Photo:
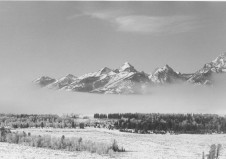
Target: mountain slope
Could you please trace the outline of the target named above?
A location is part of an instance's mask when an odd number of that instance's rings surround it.
[[[112,70],[106,67],[105,67],[100,70],[96,72],[86,74],[77,78],[74,82],[64,88],[64,89],[73,91],[88,92],[92,91],[92,90],[100,87],[105,85],[108,81],[109,80],[111,75],[115,74]]]
[[[51,88],[60,89],[70,84],[76,80],[78,78],[71,74],[66,75],[68,76],[63,77],[60,79],[55,81],[55,82],[48,85],[48,88]]]
[[[199,84],[213,84],[213,80],[214,74],[225,73],[226,71],[226,53],[224,53],[217,57],[216,59],[211,62],[204,65],[201,69],[194,73],[188,81],[192,83]]]

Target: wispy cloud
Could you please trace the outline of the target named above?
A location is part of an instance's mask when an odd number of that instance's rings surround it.
[[[162,34],[172,34],[186,32],[196,29],[198,27],[196,18],[191,16],[180,16],[176,15],[170,16],[155,16],[145,15],[123,14],[122,12],[110,11],[97,11],[95,12],[86,12],[85,11],[84,16],[90,16],[90,17],[109,22],[115,27],[117,31],[128,32],[142,33],[157,34],[155,35]]]
[[[118,25],[118,30],[120,31],[131,32],[150,33],[154,34],[165,33],[169,33],[169,34],[173,33],[177,33],[186,32],[195,29],[194,20],[192,17],[184,16],[167,16],[163,17],[145,16],[125,16],[123,17],[118,17],[114,20]]]

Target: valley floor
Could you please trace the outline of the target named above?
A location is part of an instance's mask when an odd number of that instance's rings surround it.
[[[73,136],[76,137],[81,137],[85,140],[90,140],[94,141],[99,142],[111,143],[113,139],[116,139],[119,145],[124,147],[127,152],[119,153],[115,154],[113,158],[132,159],[197,159],[201,159],[202,154],[203,150],[206,154],[207,153],[211,144],[222,144],[223,148],[220,159],[224,159],[223,156],[226,156],[226,134],[202,135],[190,135],[186,134],[180,135],[171,135],[149,134],[137,134],[125,133],[114,130],[100,129],[96,128],[76,129],[32,129],[17,129],[13,131],[24,131],[27,133],[29,132],[33,135],[42,135],[47,134],[53,136],[60,136],[65,135],[65,137]],[[27,146],[4,143],[0,143],[0,158],[9,159],[58,159],[62,158],[67,159],[73,158],[84,159],[112,158],[112,156],[106,155],[99,155],[95,153],[85,152],[72,152],[31,147]]]

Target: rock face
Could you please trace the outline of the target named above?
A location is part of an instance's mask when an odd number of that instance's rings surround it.
[[[206,85],[213,84],[214,82],[212,79],[215,74],[224,73],[226,72],[226,52],[217,57],[216,59],[209,63],[205,64],[203,68],[194,73],[190,74],[183,74],[179,72],[173,70],[170,66],[166,65],[161,68],[157,68],[153,73],[149,74],[142,72],[137,71],[130,63],[126,62],[119,68],[114,70],[107,67],[105,67],[96,72],[86,74],[79,77],[70,74],[57,80],[46,76],[40,77],[33,82],[42,87],[46,87],[52,89],[61,89],[69,91],[83,92],[98,93],[109,94],[107,93],[116,94],[137,94],[144,93],[145,89],[153,87],[155,85],[160,85],[187,82],[195,84]]]

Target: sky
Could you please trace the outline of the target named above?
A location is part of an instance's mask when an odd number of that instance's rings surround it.
[[[204,64],[213,60],[220,54],[226,51],[226,2],[220,2],[0,2],[0,75],[0,108],[3,112],[24,113],[58,113],[79,112],[83,113],[110,112],[125,112],[129,111],[138,112],[154,111],[159,112],[226,112],[223,107],[225,102],[222,98],[225,94],[222,89],[215,89],[201,88],[201,92],[196,90],[178,87],[164,89],[164,93],[155,93],[151,96],[130,96],[96,95],[85,93],[72,93],[33,88],[32,81],[44,74],[54,78],[59,78],[70,73],[77,76],[96,71],[106,66],[110,68],[117,68],[127,61],[131,63],[137,70],[150,73],[156,68],[167,64],[177,71],[184,73],[191,73],[201,68]],[[209,109],[217,103],[218,107],[214,109]]]

